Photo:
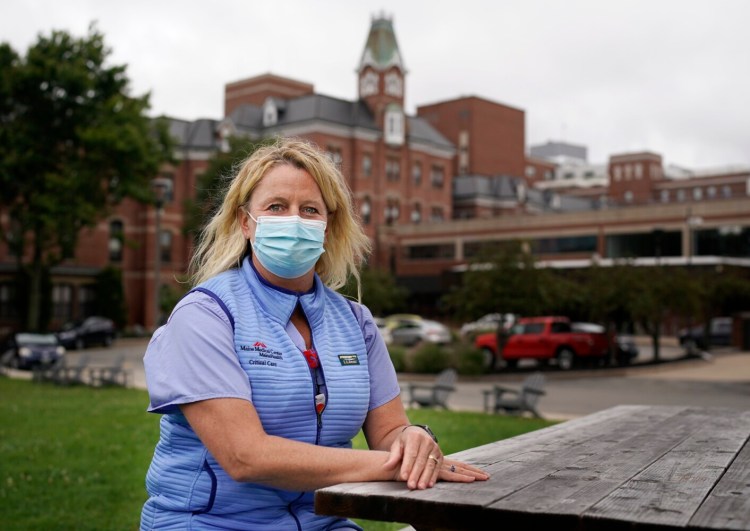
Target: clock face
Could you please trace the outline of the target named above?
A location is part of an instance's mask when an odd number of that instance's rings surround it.
[[[370,71],[363,76],[360,81],[360,96],[363,97],[378,93],[378,77],[375,73]]]
[[[403,90],[403,83],[402,79],[396,72],[391,72],[385,76],[385,90],[386,94],[399,97],[402,96]]]

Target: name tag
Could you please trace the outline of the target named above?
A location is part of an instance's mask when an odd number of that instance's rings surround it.
[[[359,360],[357,354],[340,354],[338,356],[341,366],[354,365],[360,365]]]

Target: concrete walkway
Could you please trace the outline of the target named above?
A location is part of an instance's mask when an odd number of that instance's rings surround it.
[[[674,360],[655,365],[645,364],[624,368],[599,369],[566,371],[544,370],[547,381],[545,387],[546,393],[540,400],[538,407],[545,418],[564,420],[588,414],[617,405],[628,404],[718,406],[750,409],[750,352],[723,352],[705,358]],[[467,411],[483,411],[483,390],[491,388],[494,382],[517,388],[529,372],[514,372],[470,379],[465,377],[460,379],[456,392],[452,394],[448,402],[451,409]],[[414,375],[401,375],[402,388]]]

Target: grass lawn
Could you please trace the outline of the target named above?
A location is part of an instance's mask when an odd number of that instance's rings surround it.
[[[141,507],[146,498],[145,476],[158,436],[158,416],[145,413],[148,400],[146,391],[116,388],[62,387],[0,377],[0,499],[2,527],[3,531],[56,530],[137,530]],[[554,422],[535,419],[522,419],[473,413],[448,412],[431,410],[409,410],[411,422],[429,424],[440,438],[441,446],[446,454],[547,426]],[[367,530],[385,531],[402,528],[403,524],[358,521]],[[355,446],[365,448],[361,433],[355,441]]]

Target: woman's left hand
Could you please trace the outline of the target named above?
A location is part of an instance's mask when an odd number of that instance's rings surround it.
[[[475,480],[486,481],[490,476],[483,470],[479,468],[460,461],[444,458],[442,464],[439,476],[439,480],[457,482],[471,482]]]

